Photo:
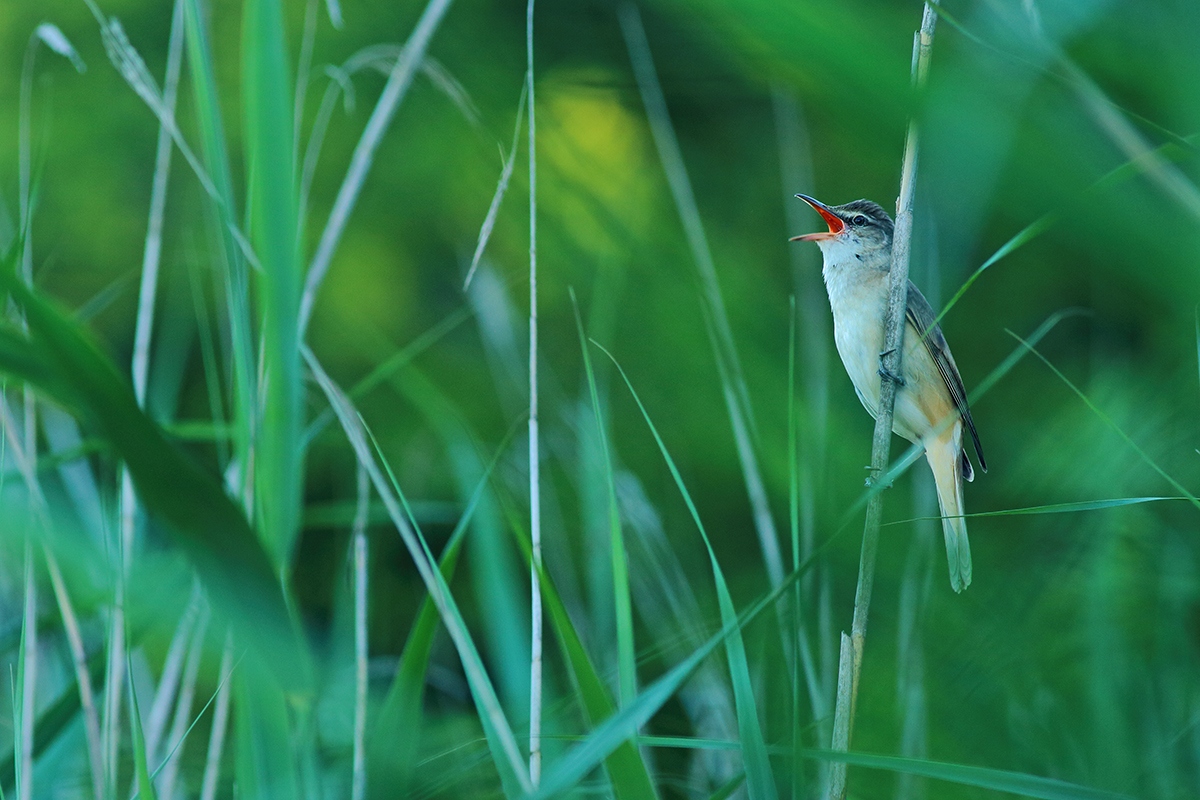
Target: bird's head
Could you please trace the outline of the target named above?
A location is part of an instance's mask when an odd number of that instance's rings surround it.
[[[839,263],[850,258],[869,264],[881,261],[885,267],[890,261],[890,251],[894,228],[892,220],[882,207],[869,200],[858,200],[839,206],[828,206],[813,198],[802,194],[795,195],[810,205],[822,216],[828,227],[828,231],[792,237],[791,241],[815,241],[826,256],[827,261],[832,260]]]

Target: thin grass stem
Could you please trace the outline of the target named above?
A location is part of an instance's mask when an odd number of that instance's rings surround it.
[[[164,798],[174,797],[182,759],[181,755],[187,732],[190,728],[189,721],[194,700],[205,636],[208,624],[207,610],[201,610],[197,603],[198,617],[189,637],[186,663],[183,669],[173,719],[166,741],[175,743],[158,769],[157,789]],[[148,745],[147,754],[153,754],[155,750]]]
[[[476,247],[463,286],[464,292],[468,289],[484,253],[497,218],[501,203],[507,191],[508,185],[515,165],[517,149],[521,128],[521,124],[532,81],[526,81],[520,98],[512,142],[507,157],[503,158],[501,174],[485,219],[481,227]],[[536,180],[531,172],[531,184]]]
[[[17,782],[19,800],[32,800],[33,777],[34,724],[36,720],[35,695],[38,663],[37,656],[37,588],[35,579],[32,538],[32,530],[27,536],[24,549],[23,611],[24,611],[21,642],[19,723],[17,732],[19,752]],[[93,781],[96,799],[100,800],[97,765],[93,762]]]
[[[317,13],[317,0],[307,0],[300,51],[297,62],[296,80],[294,89],[293,106],[293,172],[298,172],[300,163],[301,135],[304,113],[305,100],[307,95],[310,73],[312,66],[312,54],[316,35]],[[301,219],[303,219],[303,205],[301,205]]]
[[[220,668],[220,684],[217,693],[204,769],[200,795],[200,800],[214,800],[219,786],[224,744],[228,727],[231,692],[230,676],[234,667],[232,634],[227,634],[223,650]]]
[[[87,664],[87,656],[79,621],[53,550],[43,538],[41,548],[61,617],[78,685],[95,795],[98,800],[103,797],[103,736]],[[8,454],[15,463],[24,481],[30,499],[31,521],[31,537],[37,531],[48,532],[50,524],[46,499],[37,480],[36,461],[25,448],[16,434],[17,425],[6,399],[0,397],[0,436],[8,442]],[[33,574],[32,551],[26,553],[26,569],[25,582],[27,622],[33,625],[29,634],[31,646],[25,653],[23,667],[29,680],[23,684],[22,707],[30,715],[21,719],[32,726],[36,718],[33,694],[37,676],[36,585]],[[28,730],[29,738],[21,742],[21,759],[30,759],[25,766],[32,767],[33,727]],[[26,770],[26,786],[32,786],[32,771]]]
[[[539,573],[542,568],[542,553],[538,368],[537,223],[537,196],[535,86],[533,58],[533,28],[535,0],[528,0],[526,15],[526,71],[528,107],[529,193],[530,244],[529,249],[529,458],[530,526],[533,569],[531,573],[531,629],[530,738],[529,772],[531,785],[536,789],[540,781],[542,762],[541,737],[543,696],[543,615]]]
[[[180,685],[194,628],[201,612],[201,597],[199,583],[193,586],[192,598],[176,626],[161,669],[157,689],[144,728],[147,750],[152,754],[157,752],[167,726],[167,722]]]
[[[353,527],[354,619],[355,686],[352,779],[351,800],[364,800],[367,785],[365,740],[366,730],[368,683],[368,545],[366,530],[369,519],[371,493],[369,476],[361,464],[357,471],[358,498]]]

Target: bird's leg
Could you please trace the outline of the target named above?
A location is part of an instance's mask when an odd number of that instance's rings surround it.
[[[881,362],[877,372],[880,376],[891,380],[899,387],[905,386],[905,380],[900,376],[895,374],[884,365],[882,360],[891,354],[895,352],[895,347],[880,353]]]

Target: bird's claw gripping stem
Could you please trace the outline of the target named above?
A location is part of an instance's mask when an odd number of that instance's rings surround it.
[[[891,380],[899,387],[906,386],[905,381],[901,376],[897,375],[889,370],[881,364],[877,371],[880,376]]]
[[[877,478],[873,475],[869,474],[865,480],[865,487],[869,489],[873,487],[877,482]],[[884,488],[890,489],[893,488],[893,484],[889,481]],[[873,472],[874,468],[868,465],[863,469]]]
[[[904,379],[887,368],[882,362],[883,359],[896,351],[895,347],[878,354],[881,360],[881,364],[877,371],[880,376],[891,379],[898,387],[904,387],[905,383]]]

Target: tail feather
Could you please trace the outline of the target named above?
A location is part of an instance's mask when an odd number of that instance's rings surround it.
[[[966,525],[963,515],[963,453],[961,439],[961,424],[957,424],[941,438],[926,442],[926,455],[935,479],[943,526],[951,585],[955,592],[960,592],[972,582],[972,564]]]

